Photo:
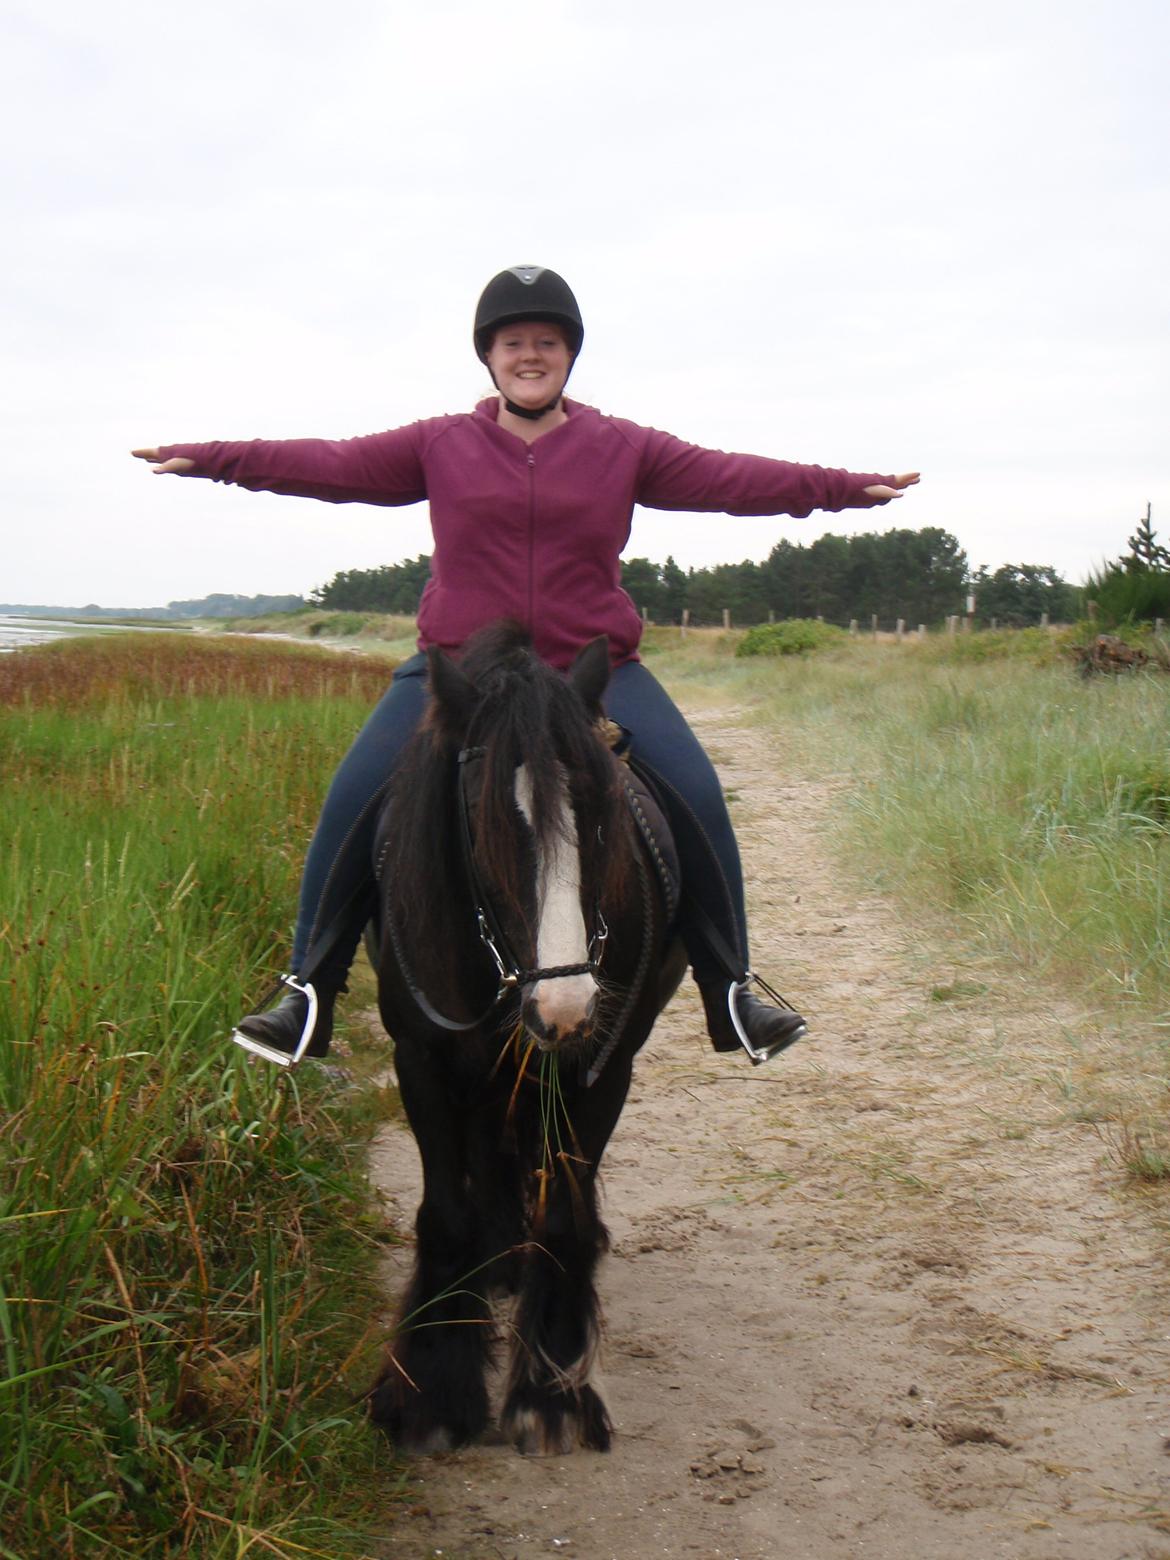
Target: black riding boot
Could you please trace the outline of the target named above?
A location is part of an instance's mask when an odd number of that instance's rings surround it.
[[[334,1011],[337,996],[348,990],[347,977],[364,929],[375,907],[375,892],[372,875],[357,869],[328,903],[323,931],[312,937],[295,976],[281,978],[288,988],[275,1006],[244,1017],[232,1032],[235,1042],[277,1064],[290,1064],[301,1044],[309,1014],[309,1000],[300,986],[311,987],[316,997],[316,1014],[310,1038],[301,1055],[318,1059],[327,1055],[332,1035]],[[333,908],[340,897],[341,909]]]
[[[708,1030],[714,1049],[721,1052],[736,1051],[744,1042],[735,1029],[729,1004],[734,1001],[736,1014],[750,1045],[749,1054],[754,1062],[763,1061],[801,1039],[807,1032],[806,1020],[797,1012],[772,1005],[735,983],[704,983],[700,985]]]
[[[290,989],[273,1008],[245,1017],[237,1026],[237,1032],[261,1045],[291,1058],[295,1052],[302,1038],[309,1008],[308,998],[301,991]],[[327,1055],[332,1035],[334,1007],[338,993],[346,988],[334,984],[327,986],[314,983],[317,999],[316,1021],[307,1048],[303,1054],[318,1059]]]

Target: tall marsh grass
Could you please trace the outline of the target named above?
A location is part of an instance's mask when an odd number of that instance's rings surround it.
[[[0,810],[5,828],[0,867],[0,1554],[7,1558],[359,1553],[360,1494],[341,1497],[342,1476],[378,1456],[351,1410],[342,1378],[348,1358],[361,1351],[372,1306],[371,1256],[381,1232],[363,1177],[363,1152],[373,1113],[368,1098],[320,1075],[277,1078],[224,1041],[231,1023],[284,952],[302,851],[334,762],[388,678],[385,665],[261,644],[132,636],[71,641],[0,658]]]

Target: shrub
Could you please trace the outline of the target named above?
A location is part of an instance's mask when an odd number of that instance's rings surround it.
[[[760,656],[781,656],[807,653],[839,645],[848,637],[840,628],[812,619],[795,618],[776,623],[762,624],[749,630],[737,647],[737,657]]]
[[[362,633],[370,624],[369,614],[351,611],[337,611],[318,618],[308,624],[308,632],[311,637],[351,637]]]
[[[1097,603],[1098,625],[1107,628],[1153,621],[1158,618],[1170,619],[1170,570],[1127,570],[1115,565],[1111,565],[1098,573],[1091,574],[1085,588],[1086,596]]]

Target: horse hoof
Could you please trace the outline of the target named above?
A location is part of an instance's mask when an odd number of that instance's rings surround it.
[[[613,1427],[603,1401],[592,1388],[586,1387],[582,1393],[579,1422],[579,1432],[581,1443],[586,1448],[601,1452],[609,1452],[612,1443]]]
[[[457,1446],[464,1443],[457,1442],[449,1430],[443,1427],[437,1427],[423,1436],[404,1435],[397,1439],[391,1438],[396,1452],[405,1457],[415,1459],[437,1455],[453,1451]]]
[[[374,1427],[384,1435],[397,1454],[412,1459],[432,1456],[453,1451],[469,1443],[477,1437],[465,1426],[462,1431],[444,1425],[423,1426],[408,1423],[404,1418],[392,1415],[384,1418],[371,1418]]]
[[[571,1453],[578,1444],[587,1449],[604,1452],[611,1448],[612,1426],[603,1402],[592,1388],[586,1387],[571,1410],[550,1406],[517,1408],[505,1415],[500,1428],[522,1456],[562,1456]]]
[[[461,1412],[439,1416],[412,1393],[408,1396],[398,1381],[385,1380],[375,1385],[367,1398],[367,1414],[372,1425],[383,1433],[396,1450],[406,1456],[419,1457],[448,1452],[477,1440],[485,1427],[487,1419],[486,1395],[465,1404]]]
[[[557,1416],[557,1421],[551,1424],[534,1410],[522,1410],[512,1416],[507,1428],[509,1437],[515,1449],[523,1455],[531,1457],[547,1457],[567,1455],[573,1451],[575,1442],[575,1423],[565,1416]]]

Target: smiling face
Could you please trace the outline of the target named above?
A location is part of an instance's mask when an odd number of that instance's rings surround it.
[[[520,407],[535,409],[546,406],[558,397],[568,376],[572,359],[564,334],[557,324],[538,321],[520,321],[502,327],[498,330],[486,355],[487,364],[502,397]]]

